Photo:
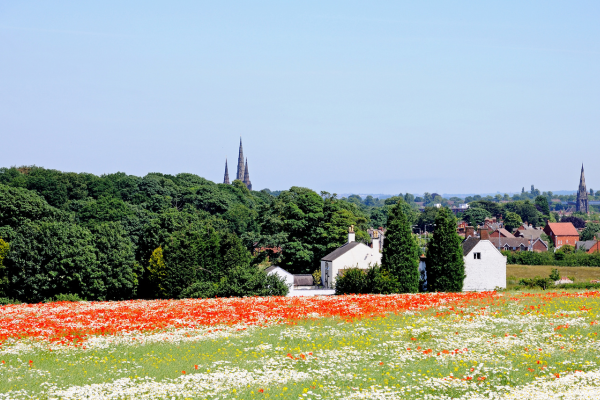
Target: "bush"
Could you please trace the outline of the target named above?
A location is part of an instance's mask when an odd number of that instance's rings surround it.
[[[574,283],[560,284],[555,286],[556,288],[567,289],[600,289],[600,283],[582,282],[577,282],[579,283]]]
[[[355,268],[347,269],[345,274],[337,278],[335,288],[336,294],[387,294],[398,293],[399,289],[399,284],[397,278],[386,269],[381,268],[378,264],[366,270]]]
[[[535,278],[522,279],[519,281],[519,285],[525,286],[531,289],[538,287],[542,289],[543,290],[545,290],[554,283],[553,282],[550,278],[542,278],[538,276],[534,277]]]
[[[48,303],[51,302],[73,302],[88,301],[84,298],[80,298],[77,294],[73,294],[69,293],[70,294],[58,294],[51,298],[45,300],[44,302]]]
[[[552,269],[549,277],[551,280],[556,281],[560,279],[560,274],[558,270],[559,269],[553,268],[555,269]]]
[[[22,304],[19,300],[3,297],[1,298],[0,299],[0,306],[4,305],[17,304]]]
[[[356,268],[350,268],[341,276],[337,277],[335,285],[335,294],[363,294],[368,292],[367,277],[366,271]]]

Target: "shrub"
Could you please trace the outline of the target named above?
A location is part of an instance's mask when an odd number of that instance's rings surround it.
[[[362,294],[367,293],[367,275],[365,271],[357,268],[351,268],[347,269],[343,275],[337,277],[335,285],[335,294]]]
[[[556,281],[560,279],[560,274],[558,270],[559,269],[553,268],[555,269],[552,269],[549,277],[551,280]]]
[[[556,288],[569,289],[600,289],[600,283],[582,282],[576,282],[578,283],[574,283],[560,284],[555,286]]]
[[[345,274],[337,278],[335,289],[337,294],[387,294],[398,293],[399,285],[397,278],[388,270],[376,264],[367,270],[353,268],[346,270]]]
[[[546,290],[549,286],[553,284],[553,281],[549,278],[542,278],[538,276],[534,277],[535,278],[522,279],[519,281],[519,285],[525,286],[531,289],[538,287],[542,289],[542,290]]]
[[[51,298],[45,300],[44,302],[48,303],[49,302],[64,302],[62,301],[71,302],[75,302],[86,301],[86,299],[80,297],[76,294],[72,294],[68,293],[70,294],[58,294]]]
[[[19,300],[3,297],[1,298],[0,299],[0,306],[4,305],[17,304],[22,304]]]

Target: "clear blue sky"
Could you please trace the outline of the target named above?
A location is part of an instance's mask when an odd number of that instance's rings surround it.
[[[132,174],[191,172],[221,182],[226,156],[234,174],[239,139],[242,135],[254,188],[286,189],[293,185],[340,193],[421,193],[425,191],[443,193],[514,192],[534,184],[542,190],[576,189],[581,163],[585,163],[588,188],[600,189],[600,1],[405,2],[301,1],[244,2],[209,1],[101,1],[8,1],[0,2],[0,108],[1,166],[34,164],[59,170],[100,174],[122,171]]]

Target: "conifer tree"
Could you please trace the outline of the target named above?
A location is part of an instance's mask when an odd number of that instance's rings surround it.
[[[465,272],[463,255],[461,243],[461,239],[456,232],[456,219],[449,209],[444,207],[440,209],[436,219],[433,237],[428,247],[426,264],[428,292],[457,292],[462,291]]]
[[[400,200],[389,212],[387,224],[387,230],[383,249],[382,262],[382,269],[389,271],[392,276],[396,278],[397,282],[397,291],[403,293],[413,293],[418,292],[419,284],[419,279],[418,262],[419,252],[418,245],[411,233],[411,228],[406,216],[402,209],[404,201]]]

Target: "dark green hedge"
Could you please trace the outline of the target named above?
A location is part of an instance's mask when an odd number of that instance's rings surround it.
[[[507,264],[526,265],[540,265],[563,266],[577,266],[600,267],[600,253],[597,252],[592,254],[581,252],[566,254],[559,251],[555,253],[551,251],[541,253],[529,252],[530,251],[516,252],[505,251],[501,252],[507,257]]]

